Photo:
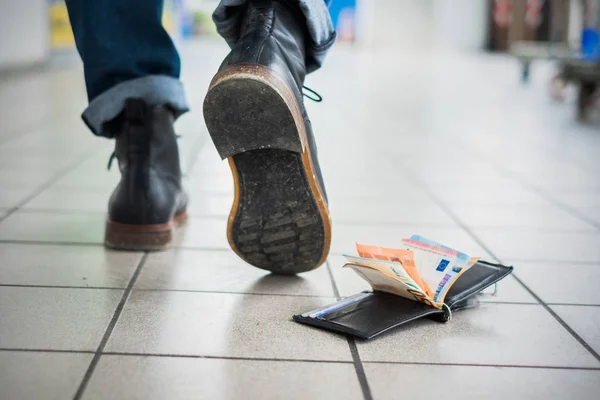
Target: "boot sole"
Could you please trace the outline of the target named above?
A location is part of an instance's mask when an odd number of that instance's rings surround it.
[[[235,195],[227,226],[227,235],[230,246],[243,260],[256,267],[280,274],[295,274],[315,269],[325,262],[331,243],[331,224],[327,204],[315,176],[307,142],[307,136],[301,112],[292,91],[286,83],[273,72],[263,66],[249,64],[229,67],[217,74],[212,81],[204,103],[204,117],[212,139],[221,157],[228,159],[233,177]]]
[[[165,224],[147,225],[139,225],[121,224],[107,220],[105,234],[105,246],[113,249],[133,251],[158,251],[165,250],[171,247],[173,240],[175,228],[185,224],[188,216],[186,211],[174,216],[170,222]]]

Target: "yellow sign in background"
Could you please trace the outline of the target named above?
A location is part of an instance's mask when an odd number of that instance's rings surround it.
[[[74,47],[75,43],[66,7],[64,1],[52,1],[49,6],[50,22],[50,44],[52,49],[66,49]]]
[[[69,49],[74,48],[75,42],[71,27],[66,5],[64,0],[50,0],[49,8],[50,26],[50,43],[51,49]],[[172,1],[166,0],[162,20],[163,25],[167,31],[172,35],[177,31],[178,27],[176,15]],[[102,0],[86,0],[89,1],[104,1]]]

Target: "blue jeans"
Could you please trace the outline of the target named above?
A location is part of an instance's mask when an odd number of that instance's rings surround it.
[[[164,0],[65,0],[78,50],[83,62],[89,105],[81,117],[96,135],[113,136],[105,125],[122,111],[126,99],[132,97],[141,98],[152,105],[169,105],[178,116],[189,110],[183,87],[180,81],[180,59],[174,44],[162,25],[161,20]],[[311,41],[307,49],[307,71],[313,71],[319,68],[327,51],[334,42],[335,34],[327,8],[328,0],[287,0],[298,2],[305,16]],[[233,33],[241,22],[243,5],[249,0],[221,0],[213,16],[217,29],[231,47],[238,40]]]

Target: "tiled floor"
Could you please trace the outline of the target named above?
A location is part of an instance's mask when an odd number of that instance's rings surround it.
[[[306,82],[326,98],[322,104],[308,104],[315,128],[334,221],[332,253],[327,266],[295,278],[272,276],[243,264],[228,248],[224,233],[232,192],[230,174],[209,143],[201,114],[204,89],[227,49],[221,43],[205,42],[183,45],[184,79],[194,111],[177,122],[187,186],[192,198],[189,225],[179,231],[174,250],[150,254],[107,251],[102,247],[105,204],[118,178],[117,168],[105,171],[112,143],[89,135],[78,116],[86,100],[79,66],[0,81],[0,399],[396,399],[400,398],[597,399],[600,389],[600,171],[600,115],[587,124],[575,123],[573,103],[553,103],[547,93],[552,66],[537,64],[529,87],[520,86],[515,61],[498,55],[404,54],[337,47],[324,68]],[[500,284],[498,296],[484,298],[480,308],[457,313],[447,325],[423,320],[365,343],[293,323],[291,316],[367,288],[351,271],[342,269],[344,252],[352,252],[354,241],[393,246],[412,233],[421,233],[487,259],[515,264],[515,273]]]

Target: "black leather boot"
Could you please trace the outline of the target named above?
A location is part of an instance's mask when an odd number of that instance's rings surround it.
[[[128,99],[123,112],[112,124],[118,124],[115,149],[115,153],[121,174],[121,180],[110,198],[105,240],[106,246],[117,249],[150,251],[168,248],[172,242],[174,226],[185,221],[187,198],[182,188],[180,163],[176,138],[173,128],[174,120],[173,113],[165,106],[150,107],[144,101],[137,99]]]
[[[308,35],[305,18],[299,9],[290,1],[267,0],[250,2],[247,6],[238,41],[211,82],[204,104],[204,115],[210,134],[221,157],[228,158],[234,179],[235,197],[227,229],[229,242],[233,250],[250,264],[276,273],[293,274],[314,269],[325,261],[330,248],[331,224],[325,191],[316,155],[316,148],[311,127],[303,102],[302,89],[306,71],[306,42]]]

